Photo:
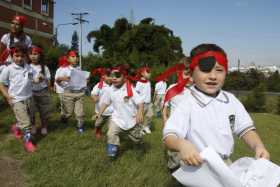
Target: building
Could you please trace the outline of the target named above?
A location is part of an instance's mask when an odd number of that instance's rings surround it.
[[[26,16],[28,20],[25,26],[24,31],[31,36],[35,35],[46,42],[47,44],[51,45],[53,37],[53,26],[54,8],[54,4],[53,0],[0,0],[0,37],[5,33],[9,32],[11,20],[16,15],[22,15]]]

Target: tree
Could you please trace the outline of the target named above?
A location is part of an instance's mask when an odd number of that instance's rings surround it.
[[[251,112],[265,112],[266,110],[266,100],[265,93],[264,93],[266,90],[265,85],[262,83],[260,84],[252,90],[252,91],[247,97],[244,104],[247,110]]]
[[[77,32],[78,31],[74,31],[72,35],[71,48],[71,50],[73,50],[77,52],[79,52],[79,38]]]
[[[130,24],[126,18],[121,18],[116,20],[113,26],[111,27],[105,24],[104,24],[97,30],[92,31],[88,33],[87,38],[89,42],[94,38],[93,50],[98,53],[102,55],[103,58],[111,61],[116,64],[122,64],[124,63],[133,64],[137,66],[147,65],[151,66],[172,64],[174,62],[178,61],[183,55],[181,44],[181,38],[174,36],[172,31],[164,26],[155,24],[154,19],[150,18],[145,18],[141,20],[139,24],[134,25]]]

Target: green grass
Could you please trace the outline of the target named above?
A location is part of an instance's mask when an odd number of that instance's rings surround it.
[[[140,147],[131,143],[127,138],[123,137],[121,144],[121,153],[117,160],[112,161],[106,157],[105,148],[105,140],[98,141],[94,139],[93,134],[91,117],[92,109],[90,99],[86,97],[86,132],[82,135],[78,135],[75,130],[75,121],[72,119],[67,127],[59,122],[58,105],[58,99],[54,97],[53,115],[50,122],[50,132],[48,136],[39,140],[38,145],[38,151],[33,154],[27,154],[23,149],[22,145],[9,134],[9,130],[10,124],[15,121],[9,108],[0,111],[1,118],[0,121],[0,156],[7,156],[22,161],[21,170],[25,180],[25,186],[94,186],[98,187],[109,186],[154,186],[162,186],[171,187],[176,186],[176,182],[171,178],[166,168],[166,164],[164,150],[161,139],[161,133],[162,125],[159,119],[154,118],[155,128],[154,132],[150,135],[145,136],[145,142],[144,146]],[[279,145],[280,139],[280,116],[271,114],[262,113],[260,114],[251,114],[256,123],[259,133],[271,154],[272,161],[280,165],[280,149]],[[235,151],[232,158],[236,159],[242,156],[252,156],[252,154],[248,149],[241,141],[237,140]]]

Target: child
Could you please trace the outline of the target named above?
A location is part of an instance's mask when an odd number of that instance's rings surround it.
[[[12,59],[9,52],[10,48],[15,44],[13,43],[20,43],[26,47],[27,48],[31,47],[32,43],[32,41],[30,37],[24,33],[23,27],[27,21],[26,17],[24,16],[14,16],[11,23],[10,32],[3,35],[1,39],[0,45],[0,49],[1,59],[6,61],[7,64],[11,63]]]
[[[158,81],[155,85],[154,95],[153,102],[154,100],[155,111],[158,118],[159,116],[160,118],[161,114],[162,103],[164,96],[167,86],[167,80],[165,79],[163,80]]]
[[[143,68],[139,68],[137,74],[139,77],[138,79],[137,77],[137,82],[135,87],[135,91],[143,98],[144,102],[144,120],[143,131],[142,131],[145,135],[145,133],[149,134],[151,133],[152,119],[153,113],[151,101],[151,84],[149,80],[151,75],[150,73],[150,69],[147,67],[141,67]]]
[[[54,85],[55,91],[58,95],[60,103],[60,121],[63,123],[67,123],[67,118],[65,116],[65,107],[63,105],[63,96],[64,90],[62,86],[62,85],[58,84],[55,80]],[[64,67],[69,65],[67,60],[67,56],[61,56],[59,59],[58,63],[58,67],[59,67],[56,72],[55,77],[57,77],[57,75],[63,68]],[[62,84],[62,82],[60,83]]]
[[[93,88],[91,92],[91,96],[94,104],[95,106],[95,113],[98,115],[101,104],[101,99],[105,92],[108,92],[111,87],[111,80],[110,73],[110,69],[100,68],[98,68],[93,71],[93,74],[99,74],[100,76],[100,80]],[[102,125],[108,122],[110,117],[111,117],[113,111],[112,106],[109,106],[103,113],[100,118],[95,119],[95,135],[96,139],[100,139],[102,136]]]
[[[118,152],[118,148],[120,144],[120,140],[119,135],[122,132],[126,133],[133,142],[140,143],[142,140],[142,136],[141,130],[143,129],[139,126],[143,121],[143,114],[144,106],[142,98],[138,94],[134,89],[129,81],[126,80],[126,72],[122,67],[117,67],[112,69],[111,73],[112,83],[112,88],[107,92],[105,94],[102,100],[102,103],[97,119],[102,117],[101,116],[107,107],[112,103],[113,111],[112,116],[109,124],[109,128],[107,134],[107,155],[112,158],[116,157]]]
[[[62,67],[57,70],[55,80],[59,85],[63,87],[64,91],[62,98],[64,110],[65,110],[65,115],[66,119],[70,118],[73,112],[75,113],[77,122],[77,130],[80,134],[84,132],[84,115],[85,117],[83,106],[83,102],[85,93],[85,88],[81,81],[81,86],[77,85],[72,86],[70,83],[74,78],[72,73],[80,69],[81,68],[77,67],[78,63],[77,55],[75,51],[69,51],[67,57],[67,61],[69,64],[65,63]]]
[[[186,164],[196,166],[200,165],[203,161],[199,154],[204,149],[208,146],[212,146],[226,163],[230,162],[229,157],[232,152],[234,143],[233,134],[241,138],[255,153],[256,158],[264,158],[269,159],[269,154],[255,130],[253,122],[248,113],[236,97],[228,92],[222,90],[228,67],[228,63],[226,53],[218,46],[214,44],[202,44],[191,50],[191,61],[190,68],[194,84],[190,89],[190,93],[185,96],[166,122],[163,132],[163,139],[166,146],[170,150],[179,152],[181,160]]]
[[[32,136],[30,132],[31,128],[31,118],[33,101],[32,98],[32,88],[33,72],[31,67],[26,63],[26,59],[27,51],[25,47],[19,43],[15,43],[13,48],[11,49],[12,63],[4,69],[1,74],[0,81],[0,89],[2,93],[7,100],[10,104],[14,112],[16,118],[18,122],[18,127],[23,133],[24,147],[27,152],[34,152],[36,148],[32,141]],[[8,88],[3,85],[7,82],[9,82],[9,86]]]
[[[34,104],[40,115],[41,125],[41,134],[43,135],[47,135],[47,128],[48,120],[50,113],[50,101],[51,103],[49,89],[51,76],[48,68],[45,64],[44,66],[44,61],[43,52],[41,48],[36,46],[32,46],[28,51],[30,64],[31,67],[35,73],[34,79],[32,83],[33,98]],[[36,134],[35,114],[32,117],[32,127],[31,132],[32,134]]]
[[[163,123],[164,123],[164,125],[168,118],[173,112],[177,106],[183,99],[183,98],[186,94],[190,94],[189,89],[187,89],[191,83],[188,64],[186,68],[185,66],[186,65],[182,66],[182,69],[178,69],[177,74],[177,83],[175,84],[170,85],[166,92],[163,102],[163,107],[162,111]],[[176,170],[180,165],[180,160],[178,154],[178,152],[167,150],[168,159],[167,166],[170,172],[172,172]]]

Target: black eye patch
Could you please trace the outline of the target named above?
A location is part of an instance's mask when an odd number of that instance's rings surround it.
[[[205,72],[206,72],[206,73],[211,71],[214,67],[216,63],[216,59],[215,58],[210,56],[210,57],[203,58],[199,60],[198,64],[200,71]]]

